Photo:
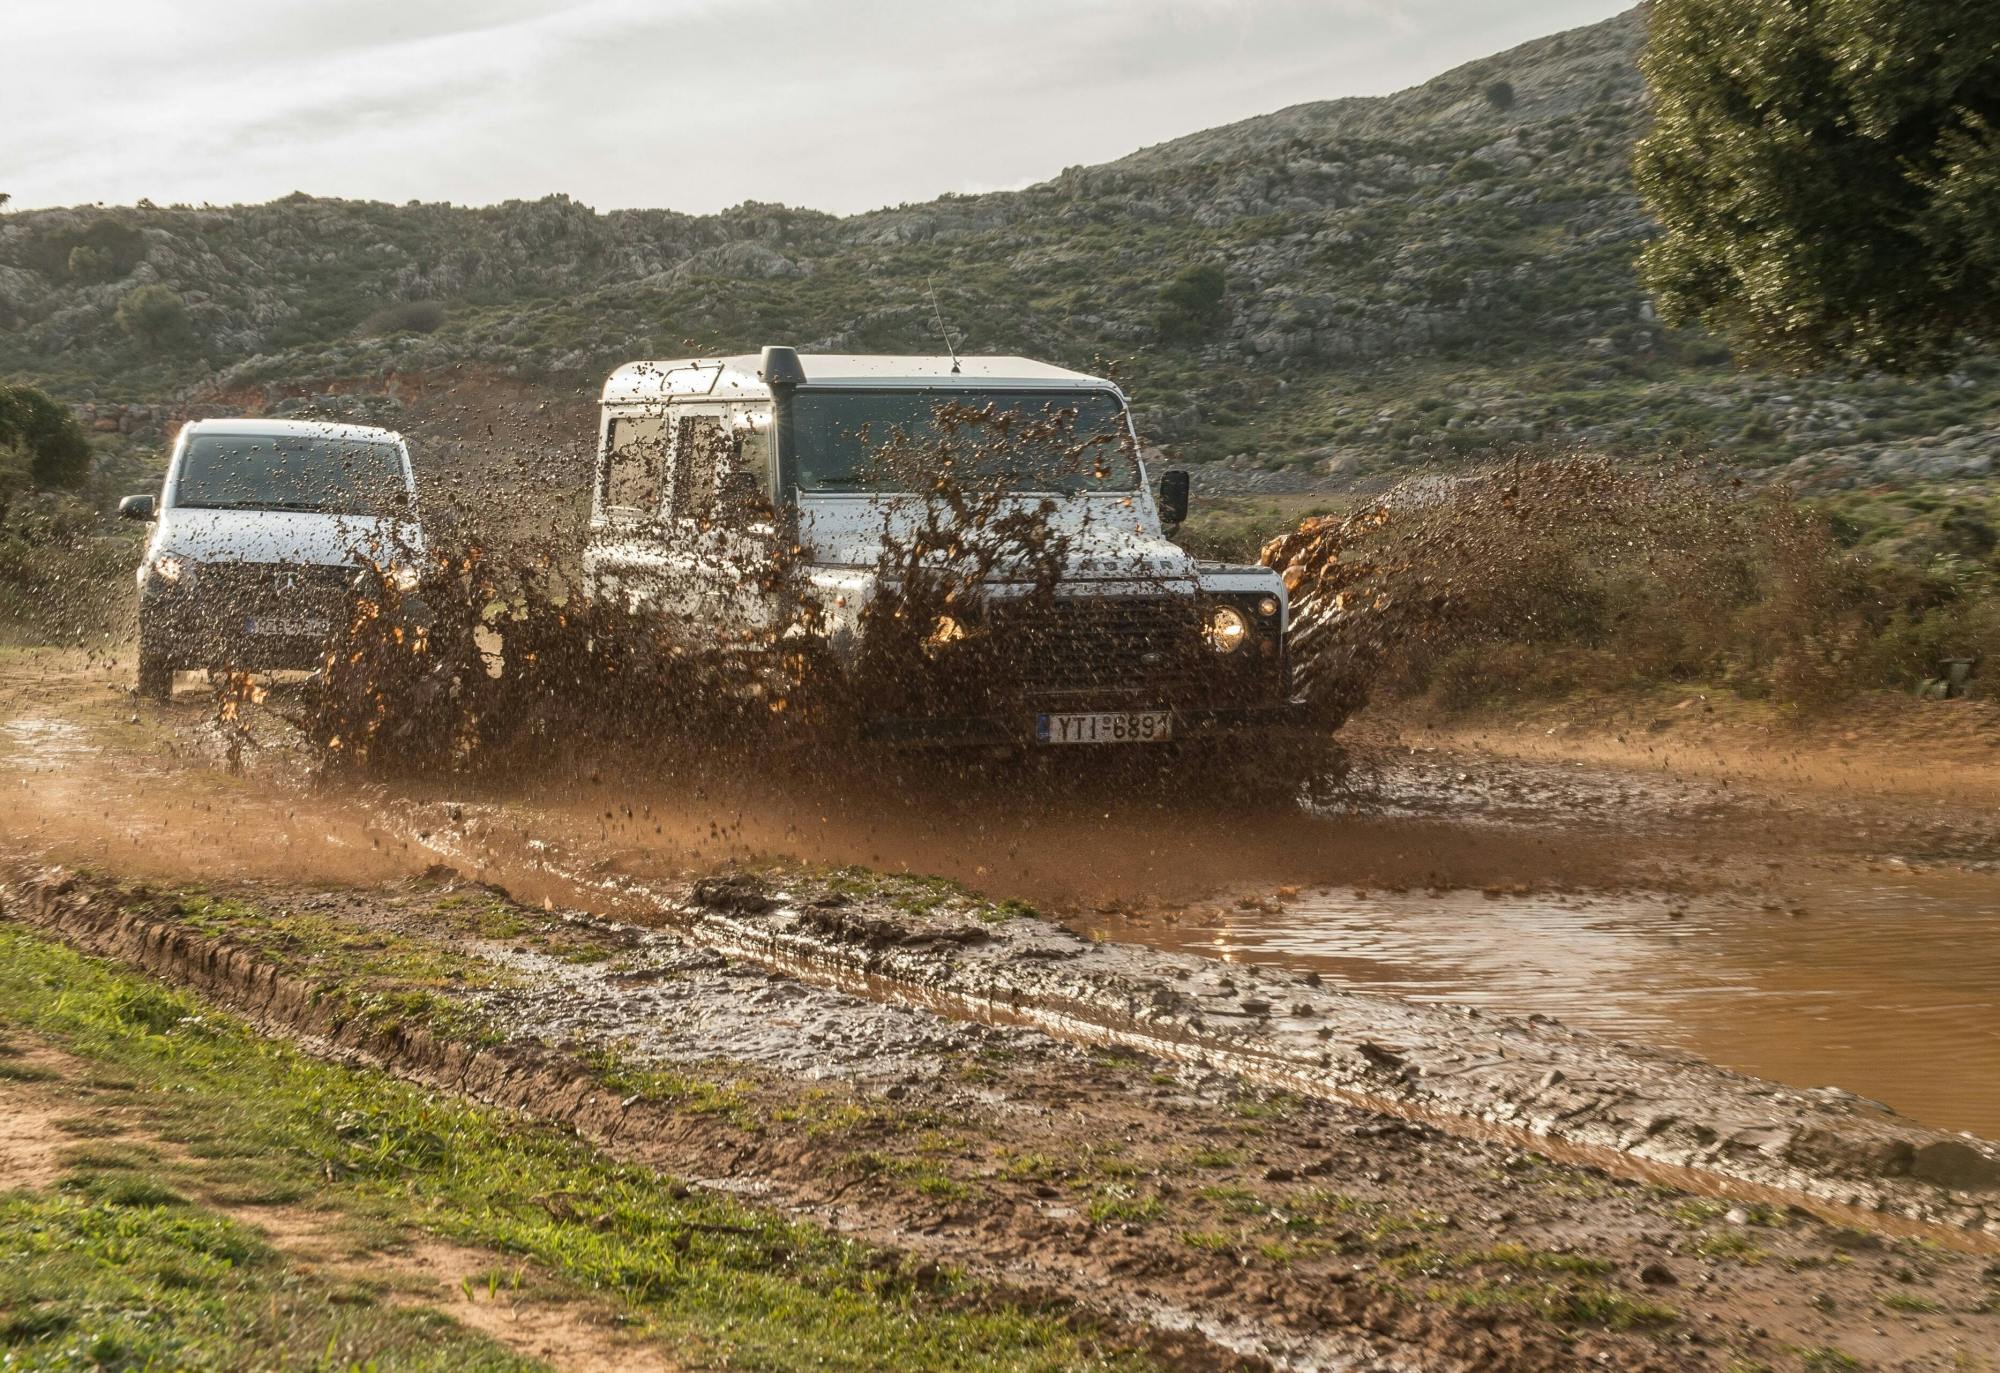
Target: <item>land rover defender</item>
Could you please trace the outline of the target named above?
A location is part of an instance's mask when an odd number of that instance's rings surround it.
[[[833,356],[773,347],[754,355],[629,363],[603,386],[599,455],[584,566],[588,596],[663,621],[691,651],[759,651],[814,635],[837,660],[853,660],[870,630],[869,608],[901,591],[897,546],[939,515],[942,474],[874,460],[888,440],[985,494],[982,510],[1048,529],[1062,562],[1052,583],[1003,558],[986,567],[971,592],[923,609],[904,677],[930,677],[959,657],[977,669],[926,700],[889,689],[861,705],[866,735],[908,742],[987,742],[1028,746],[1176,744],[1303,722],[1289,679],[1286,586],[1271,569],[1199,562],[1165,536],[1186,517],[1187,474],[1162,473],[1157,500],[1123,394],[1110,381],[1019,357]],[[1070,443],[984,447],[976,461],[953,458],[951,415],[971,417],[987,435],[1062,431]],[[975,531],[938,542],[926,564],[968,558]]]

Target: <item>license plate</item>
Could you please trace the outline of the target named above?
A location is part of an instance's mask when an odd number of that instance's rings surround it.
[[[246,633],[254,635],[280,637],[323,637],[330,634],[332,624],[327,618],[311,617],[258,617],[246,619]]]
[[[1036,716],[1036,737],[1040,744],[1150,743],[1167,741],[1172,735],[1172,717],[1169,711],[1138,711],[1128,712],[1053,713]]]

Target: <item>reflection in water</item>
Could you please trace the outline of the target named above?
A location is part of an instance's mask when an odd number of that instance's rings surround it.
[[[1927,1124],[2000,1139],[2000,876],[1905,872],[1803,889],[1783,909],[1646,895],[1487,897],[1468,892],[1387,894],[1314,891],[1277,909],[1231,909],[1170,924],[1152,919],[1090,918],[1092,931],[1237,960],[1308,967],[1356,989],[1556,1017],[1579,1029],[1689,1049],[1728,1067],[1804,1087],[1834,1085],[1875,1098]]]

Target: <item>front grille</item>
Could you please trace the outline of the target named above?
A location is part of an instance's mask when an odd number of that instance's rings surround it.
[[[276,563],[229,562],[201,564],[195,573],[193,589],[203,603],[235,613],[254,614],[343,615],[355,569],[343,566]]]
[[[1114,697],[1128,693],[1178,696],[1198,682],[1208,664],[1197,603],[1187,597],[1104,596],[1072,597],[995,609],[994,625],[1015,658],[1021,686],[1033,696]]]

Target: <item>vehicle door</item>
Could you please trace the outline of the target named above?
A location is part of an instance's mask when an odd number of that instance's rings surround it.
[[[677,406],[671,409],[665,501],[666,542],[673,551],[671,582],[661,588],[661,605],[695,637],[727,649],[763,643],[779,617],[778,544],[774,514],[768,405],[736,403]]]
[[[604,420],[590,534],[585,559],[588,586],[593,598],[620,603],[629,611],[659,610],[665,589],[686,579],[690,554],[671,545],[664,516],[672,418],[663,406],[607,411]]]

